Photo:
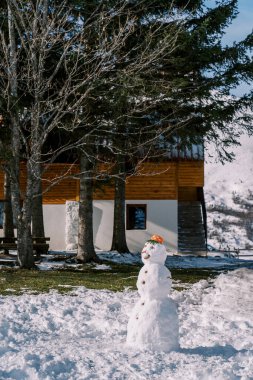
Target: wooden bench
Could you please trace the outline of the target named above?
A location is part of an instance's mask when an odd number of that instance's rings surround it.
[[[40,256],[42,254],[48,254],[49,244],[45,242],[50,241],[50,237],[32,237],[33,241],[33,249],[35,252],[36,256]],[[4,250],[6,254],[7,253],[11,250],[17,250],[17,237],[8,238],[6,237],[0,237],[0,249]]]

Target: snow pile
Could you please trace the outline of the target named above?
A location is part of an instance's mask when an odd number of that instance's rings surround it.
[[[253,355],[253,301],[252,297],[253,287],[253,271],[248,269],[239,269],[226,274],[222,274],[214,281],[214,287],[210,287],[210,283],[204,280],[194,284],[189,292],[184,294],[180,306],[181,311],[180,315],[181,323],[182,344],[186,347],[198,347],[201,341],[202,346],[212,347],[217,346],[224,347],[232,347],[236,350],[252,350]],[[194,334],[190,333],[194,329]]]
[[[61,295],[56,292],[45,294],[25,294],[21,296],[0,296],[0,337],[1,341],[0,354],[0,378],[12,380],[82,380],[86,379],[109,380],[123,379],[134,380],[143,379],[166,380],[187,379],[192,380],[213,379],[222,380],[249,379],[253,378],[253,306],[252,298],[253,286],[253,272],[245,268],[221,275],[212,283],[202,281],[183,292],[172,291],[172,296],[177,303],[180,321],[180,340],[181,350],[168,353],[128,348],[125,342],[128,317],[138,297],[137,292],[117,292],[89,290],[82,288],[74,288],[71,294]]]
[[[233,162],[224,164],[211,162],[206,164],[205,193],[208,215],[208,226],[209,242],[218,248],[220,247],[224,248],[228,246],[231,248],[237,247],[242,248],[249,247],[253,247],[253,213],[252,209],[253,205],[253,137],[242,135],[240,140],[241,146],[234,148],[235,158]]]

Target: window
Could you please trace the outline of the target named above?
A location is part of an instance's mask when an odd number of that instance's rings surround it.
[[[145,230],[146,228],[146,215],[147,217],[146,208],[146,204],[141,204],[137,205],[133,204],[129,204],[128,203],[126,212],[127,220],[127,230]]]

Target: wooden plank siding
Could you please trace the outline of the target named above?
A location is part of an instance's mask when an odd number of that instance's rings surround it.
[[[178,187],[204,187],[204,161],[178,161],[180,162],[170,161],[172,162],[153,163],[147,162],[142,164],[139,170],[140,174],[128,177],[126,184],[126,200],[147,200],[178,199]],[[43,175],[43,191],[47,190],[43,196],[43,204],[63,204],[68,200],[79,200],[79,180],[73,177],[78,173],[79,165],[61,164],[50,164],[47,168]],[[97,182],[98,186],[94,193],[94,200],[114,200],[114,191],[112,185],[100,186],[101,182]],[[3,172],[0,172],[0,199],[4,199],[3,192],[3,183],[4,177]],[[25,168],[22,164],[21,169],[21,188],[24,189],[25,181]],[[56,180],[63,175],[66,177],[59,182]],[[52,186],[53,181],[57,182]]]
[[[202,161],[179,161],[178,164],[178,186],[185,187],[187,186],[202,187],[204,186],[204,162]]]
[[[51,164],[47,166],[43,175],[42,183],[43,195],[43,204],[64,204],[68,200],[79,200],[79,181],[72,177],[79,172],[79,165],[58,163],[56,164]],[[26,174],[25,165],[21,163],[20,170],[20,174],[21,196],[23,191],[24,192],[26,180]],[[4,175],[2,171],[0,173],[0,199],[3,200],[4,198],[3,184],[4,182]],[[60,181],[59,180],[62,176],[66,177]]]
[[[79,199],[79,180],[75,178],[75,174],[79,174],[79,165],[75,164],[50,164],[47,168],[43,175],[43,179],[42,184],[43,192],[46,191],[43,195],[43,204],[63,204],[67,201],[73,200],[74,201]],[[61,180],[60,179],[61,177],[65,177]],[[55,184],[52,186],[53,182]]]
[[[130,177],[127,182],[126,187],[126,199],[141,200],[149,199],[153,200],[166,199],[177,199],[177,164],[173,162],[168,162],[166,163],[150,163],[142,164],[145,166],[140,170],[141,174],[137,176]]]
[[[126,200],[162,199],[176,199],[177,193],[177,188],[175,179],[176,177],[176,164],[171,162],[166,163],[144,163],[138,170],[138,175],[128,177],[126,183]],[[105,186],[100,190],[95,191],[94,199],[99,200],[110,200],[114,199],[114,190],[112,186]]]

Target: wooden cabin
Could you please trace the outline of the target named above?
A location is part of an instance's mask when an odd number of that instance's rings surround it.
[[[203,152],[196,156],[187,154],[186,156],[173,157],[163,162],[144,162],[138,170],[138,175],[129,176],[126,183],[126,232],[129,249],[133,252],[139,251],[152,234],[158,234],[164,237],[166,245],[172,250],[189,251],[195,250],[200,251],[205,250],[205,212],[203,195],[204,177]],[[77,240],[77,225],[78,221],[77,214],[79,195],[79,180],[72,176],[79,171],[78,165],[70,164],[56,163],[48,166],[43,176],[43,188],[45,192],[43,196],[43,207],[46,236],[50,236],[50,249],[56,250],[75,249]],[[96,249],[109,250],[112,242],[113,224],[114,193],[112,185],[108,184],[94,191],[94,237]],[[4,202],[3,187],[4,174],[0,172],[0,201]],[[21,165],[21,188],[25,182],[25,166]],[[56,181],[64,174],[65,178],[60,181]],[[53,186],[48,188],[52,181],[56,182]]]

